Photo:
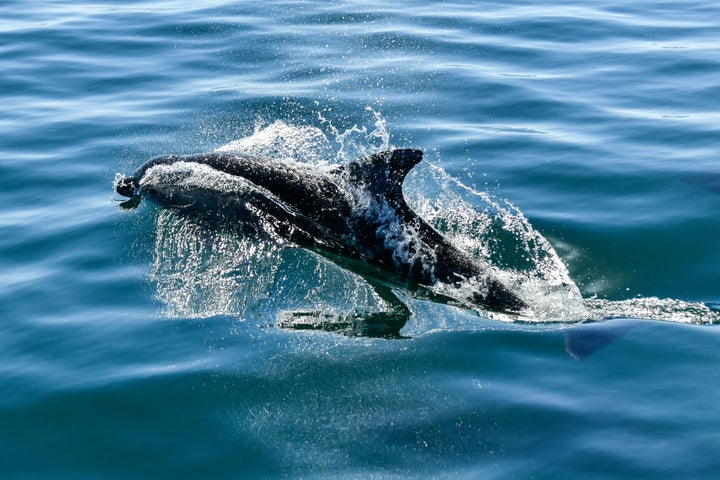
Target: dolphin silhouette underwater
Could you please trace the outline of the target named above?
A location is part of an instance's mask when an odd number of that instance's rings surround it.
[[[413,149],[396,149],[358,158],[348,163],[324,169],[300,163],[247,155],[220,152],[191,155],[169,155],[152,158],[128,177],[119,175],[113,184],[117,193],[130,199],[120,205],[126,208],[136,207],[143,198],[164,207],[178,211],[212,217],[240,229],[243,234],[268,234],[272,237],[319,253],[340,266],[361,275],[390,306],[392,310],[364,317],[363,327],[354,334],[396,336],[411,312],[392,292],[392,288],[421,289],[430,295],[494,311],[520,313],[527,308],[526,303],[483,264],[455,246],[409,207],[403,195],[402,185],[408,172],[422,160],[423,152]],[[450,295],[433,293],[432,288],[438,284],[449,286]],[[372,330],[380,324],[380,334]]]

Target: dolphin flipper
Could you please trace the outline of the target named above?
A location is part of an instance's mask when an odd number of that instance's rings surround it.
[[[317,330],[338,333],[348,336],[353,336],[379,338],[405,338],[399,333],[412,314],[407,305],[398,298],[388,286],[370,279],[366,279],[380,298],[384,301],[389,308],[382,312],[359,313],[355,312],[342,315],[334,315],[316,311],[298,311],[282,312],[276,326],[287,329],[296,330]]]

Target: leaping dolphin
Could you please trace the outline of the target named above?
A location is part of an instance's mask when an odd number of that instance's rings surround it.
[[[238,225],[246,232],[272,231],[276,237],[324,255],[344,267],[359,272],[364,278],[381,276],[367,273],[367,268],[383,271],[404,286],[410,284],[429,288],[441,283],[458,291],[457,300],[481,306],[489,310],[518,313],[528,306],[485,266],[455,246],[411,209],[403,196],[402,185],[407,173],[423,159],[421,150],[399,149],[361,157],[346,164],[324,169],[299,163],[239,154],[218,152],[183,156],[171,155],[151,159],[129,177],[118,176],[114,186],[117,193],[130,199],[124,205],[136,206],[143,197],[163,207],[184,211],[201,212]],[[390,289],[380,286],[386,279],[371,282],[383,299],[388,300]],[[396,307],[408,314],[407,307]]]

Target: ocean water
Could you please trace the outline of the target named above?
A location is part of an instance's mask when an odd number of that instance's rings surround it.
[[[5,0],[0,11],[0,478],[642,478],[702,479],[720,476],[720,214],[720,32],[718,7],[710,1],[492,2],[193,2],[187,1],[77,2]],[[519,286],[536,307],[534,316],[509,318],[438,303],[397,291],[413,314],[396,340],[277,328],[285,311],[374,309],[381,303],[364,280],[308,252],[205,229],[147,203],[125,212],[112,188],[116,173],[130,173],[153,155],[239,149],[315,164],[338,163],[384,148],[422,148],[426,157],[407,180],[405,192],[413,207],[476,256],[493,262],[502,273],[523,277]]]

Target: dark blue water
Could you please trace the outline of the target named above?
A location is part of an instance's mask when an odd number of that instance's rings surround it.
[[[8,1],[0,3],[0,472],[1,478],[678,478],[714,478],[720,473],[720,334],[717,310],[720,300],[720,86],[719,9],[710,1],[446,3],[416,2],[226,2],[150,1],[87,3]],[[284,310],[345,310],[378,303],[362,279],[301,250],[284,250],[230,235],[200,231],[149,204],[123,213],[111,188],[116,172],[130,172],[155,154],[208,152],[238,140],[247,149],[299,155],[304,162],[335,162],[388,147],[421,147],[427,154],[406,189],[417,209],[457,226],[470,247],[492,257],[510,232],[527,250],[511,249],[500,262],[551,259],[533,270],[545,287],[568,275],[596,318],[615,318],[581,325],[562,299],[525,284],[539,315],[515,322],[402,294],[414,315],[403,330],[406,340],[387,340],[278,329],[273,325]],[[515,220],[516,230],[490,229],[478,222],[488,216]]]

